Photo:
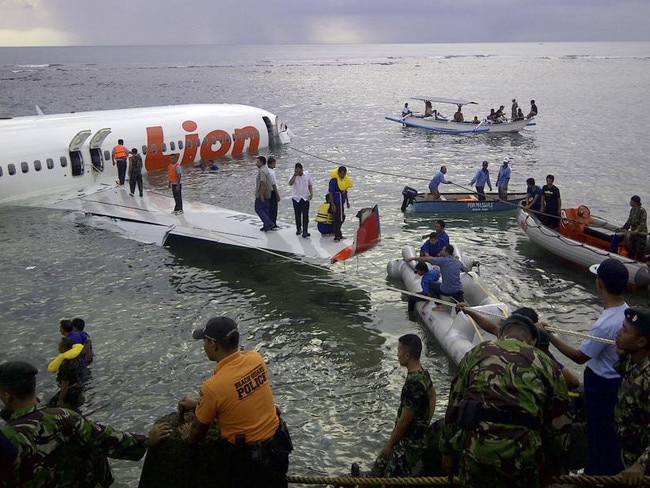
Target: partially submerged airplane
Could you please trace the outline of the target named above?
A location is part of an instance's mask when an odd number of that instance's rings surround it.
[[[114,219],[130,238],[163,245],[170,236],[179,236],[250,248],[258,248],[310,257],[329,258],[333,262],[345,259],[377,245],[380,237],[379,220],[377,208],[360,213],[360,225],[353,242],[344,240],[336,244],[331,238],[314,236],[308,240],[295,235],[292,225],[280,224],[279,232],[259,232],[259,219],[255,216],[218,207],[185,201],[183,215],[171,215],[173,198],[150,191],[141,199],[131,197],[125,187],[115,187],[116,172],[111,163],[111,152],[118,139],[124,139],[127,148],[137,147],[143,158],[145,172],[165,169],[172,157],[177,157],[183,165],[249,152],[254,153],[275,143],[289,143],[292,133],[278,117],[268,111],[250,106],[230,104],[197,104],[45,115],[37,107],[38,115],[0,120],[0,204],[27,205],[80,211]]]

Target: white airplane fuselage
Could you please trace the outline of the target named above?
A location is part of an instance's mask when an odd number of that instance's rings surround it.
[[[182,165],[248,152],[255,153],[275,141],[288,139],[286,127],[275,115],[265,110],[249,106],[232,104],[197,104],[20,117],[0,120],[0,203],[9,203],[96,184],[116,180],[116,171],[112,164],[111,153],[120,138],[128,149],[137,148],[144,161],[144,170],[150,172],[166,168],[173,156],[177,156]]]

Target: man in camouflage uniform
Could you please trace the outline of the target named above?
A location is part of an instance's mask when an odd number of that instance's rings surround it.
[[[630,209],[629,216],[623,228],[630,231],[629,242],[628,246],[629,258],[637,260],[641,260],[645,252],[645,244],[648,233],[647,222],[647,212],[642,206],[639,195],[633,195],[630,201]]]
[[[2,412],[7,414],[7,426],[1,430],[18,451],[18,464],[0,479],[0,487],[106,487],[114,482],[106,456],[120,459],[139,460],[145,454],[147,447],[155,445],[170,435],[172,429],[166,424],[155,425],[149,432],[149,437],[122,432],[107,426],[95,424],[73,411],[56,407],[50,408],[38,403],[35,392],[35,377],[38,370],[27,362],[11,361],[0,364],[0,398],[7,408]]]
[[[427,370],[423,368],[420,362],[422,343],[419,337],[413,334],[406,334],[398,339],[397,357],[400,365],[407,368],[407,377],[401,393],[400,404],[394,429],[374,464],[370,476],[389,477],[403,477],[410,476],[413,468],[419,459],[424,449],[424,437],[435,408],[436,393]]]
[[[482,342],[469,352],[460,363],[458,374],[453,380],[440,443],[440,448],[443,455],[443,468],[450,473],[455,469],[455,461],[459,460],[459,474],[461,485],[465,487],[487,486],[508,488],[517,487],[533,488],[541,486],[543,477],[558,474],[560,461],[567,450],[571,425],[565,414],[568,404],[567,387],[559,369],[546,354],[534,347],[538,336],[537,328],[529,317],[513,314],[503,322],[498,340]]]
[[[622,381],[618,394],[618,399],[614,413],[621,444],[622,457],[625,467],[621,474],[627,486],[640,486],[650,460],[650,309],[643,307],[627,308],[622,328],[616,333],[616,349],[624,353],[615,367],[622,377]]]

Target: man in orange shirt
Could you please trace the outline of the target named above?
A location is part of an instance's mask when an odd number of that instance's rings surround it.
[[[186,397],[179,401],[179,410],[195,410],[195,416],[189,431],[188,443],[195,444],[204,439],[212,422],[217,420],[221,437],[225,442],[229,456],[231,487],[244,487],[261,486],[272,488],[287,488],[288,457],[292,447],[288,431],[275,406],[267,367],[261,355],[255,351],[239,351],[239,333],[236,322],[227,317],[216,317],[209,320],[204,328],[195,330],[192,335],[195,340],[203,340],[204,351],[209,359],[217,362],[213,375],[201,386],[199,401]]]

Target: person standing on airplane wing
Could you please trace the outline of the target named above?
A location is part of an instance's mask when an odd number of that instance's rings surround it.
[[[118,176],[118,180],[117,182],[119,186],[123,186],[125,182],[125,178],[127,166],[128,151],[124,145],[123,139],[118,139],[118,144],[113,148],[112,155],[112,160],[114,167],[117,163]]]
[[[175,203],[174,209],[171,214],[177,215],[183,213],[182,202],[182,191],[181,181],[182,171],[181,166],[178,160],[178,155],[172,153],[168,168],[168,177],[169,185],[171,188]]]

